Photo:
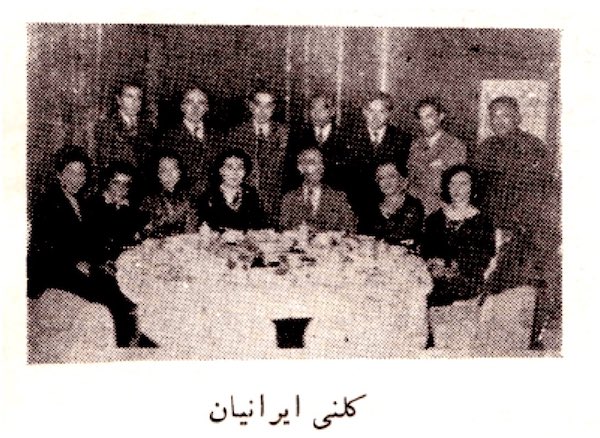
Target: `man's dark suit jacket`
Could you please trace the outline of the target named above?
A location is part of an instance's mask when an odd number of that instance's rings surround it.
[[[182,122],[180,125],[173,129],[166,132],[161,141],[161,148],[168,148],[174,150],[181,158],[185,173],[187,177],[190,196],[192,201],[196,202],[200,195],[208,188],[214,159],[219,150],[220,136],[212,129],[204,124],[204,138],[202,142],[194,136]]]
[[[339,155],[342,161],[342,174],[343,188],[347,192],[350,203],[359,217],[359,219],[368,212],[374,202],[378,202],[381,196],[375,180],[375,172],[377,164],[384,160],[390,160],[397,163],[398,167],[405,170],[413,135],[406,133],[391,125],[387,125],[386,132],[380,144],[376,146],[372,144],[366,124],[363,123],[347,134],[347,141],[340,145]]]
[[[255,187],[257,191],[266,216],[267,226],[276,227],[279,221],[279,212],[282,193],[283,172],[288,140],[288,128],[281,124],[272,122],[268,139],[258,139],[253,123],[249,121],[233,129],[228,136],[228,146],[241,148],[250,155],[253,163],[253,168],[246,181],[249,185]]]
[[[79,275],[75,265],[79,262],[89,260],[88,240],[85,219],[86,210],[80,201],[80,208],[82,219],[81,221],[60,187],[56,182],[41,198],[33,213],[30,240],[28,251],[28,296],[37,297],[47,288],[53,287],[69,289],[71,279]]]
[[[356,233],[356,218],[343,192],[334,190],[322,184],[320,202],[314,215],[310,206],[305,203],[304,199],[303,188],[300,187],[286,194],[283,199],[280,226],[281,230],[297,228],[303,222],[317,231],[346,231],[350,233]]]
[[[340,155],[340,144],[343,137],[340,135],[339,128],[333,123],[328,138],[322,143],[316,139],[314,126],[311,124],[306,124],[290,135],[288,150],[286,156],[286,160],[284,180],[284,190],[290,190],[299,186],[302,182],[302,178],[297,169],[297,159],[298,153],[304,149],[311,147],[315,147],[322,151],[325,170],[323,182],[335,189],[341,188],[340,175],[340,167],[342,163]]]
[[[95,128],[94,135],[96,143],[96,163],[101,169],[106,167],[111,163],[117,161],[127,162],[140,170],[144,166],[155,141],[153,128],[148,122],[139,119],[137,128],[132,130],[127,128],[121,116],[118,113],[99,120]]]

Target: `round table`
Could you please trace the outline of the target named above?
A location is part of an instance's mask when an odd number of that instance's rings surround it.
[[[160,345],[157,353],[163,359],[269,359],[292,358],[385,358],[409,356],[425,347],[427,333],[426,298],[432,287],[432,281],[423,260],[401,248],[378,243],[376,248],[341,244],[307,247],[302,259],[313,263],[297,263],[298,255],[283,251],[281,260],[296,260],[285,267],[253,267],[235,260],[228,251],[229,246],[219,241],[210,241],[198,234],[187,234],[161,239],[149,239],[139,246],[125,251],[117,261],[117,277],[122,291],[137,304],[140,329]],[[278,346],[275,320],[308,318],[303,348],[282,348]]]

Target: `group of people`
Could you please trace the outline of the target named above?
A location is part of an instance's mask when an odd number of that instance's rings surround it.
[[[195,232],[202,223],[218,231],[272,228],[281,231],[306,225],[315,232],[334,230],[370,235],[394,245],[405,245],[426,259],[435,285],[428,304],[445,305],[480,294],[484,273],[496,251],[496,229],[505,229],[514,250],[505,260],[525,259],[530,253],[526,239],[534,222],[530,204],[537,201],[552,168],[542,141],[520,129],[519,103],[511,97],[502,96],[489,103],[489,117],[494,134],[467,154],[466,144],[442,129],[445,112],[437,100],[425,99],[416,104],[414,114],[422,131],[415,137],[389,124],[393,104],[389,95],[377,92],[362,105],[363,124],[342,130],[334,122],[334,103],[328,95],[316,95],[309,101],[306,125],[293,130],[273,120],[276,102],[273,92],[258,90],[247,101],[251,119],[222,136],[204,122],[210,107],[207,93],[196,87],[185,91],[180,105],[182,117],[178,126],[158,136],[140,116],[143,90],[134,84],[124,84],[116,95],[116,114],[100,120],[95,130],[97,156],[90,158],[80,148],[68,146],[58,152],[55,165],[57,179],[33,211],[28,262],[29,296],[35,298],[52,286],[106,305],[113,314],[118,346],[154,346],[153,342],[137,330],[134,304],[121,293],[115,278],[115,260],[126,247],[146,238]]]

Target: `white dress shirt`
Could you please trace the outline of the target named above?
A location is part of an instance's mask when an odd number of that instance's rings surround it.
[[[183,121],[185,126],[192,135],[193,136],[199,140],[202,141],[204,140],[204,125],[202,121],[199,123],[193,123],[185,119]]]

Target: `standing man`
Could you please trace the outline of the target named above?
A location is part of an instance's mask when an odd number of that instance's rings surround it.
[[[438,101],[431,99],[423,99],[416,104],[414,114],[418,121],[421,129],[421,134],[412,143],[407,164],[409,180],[409,192],[421,201],[425,209],[426,216],[439,208],[441,201],[441,191],[440,186],[442,173],[447,169],[455,165],[464,164],[466,160],[467,150],[465,144],[457,138],[443,130],[441,124],[445,117],[445,113]]]
[[[141,118],[141,114],[143,95],[141,87],[133,83],[125,82],[120,87],[116,96],[116,111],[106,117],[99,120],[95,128],[94,135],[96,142],[96,150],[97,164],[101,170],[107,168],[111,162],[126,162],[139,169],[144,165],[152,148],[154,130],[151,124]]]
[[[190,194],[195,201],[207,188],[211,164],[217,151],[218,137],[214,130],[205,123],[204,119],[209,109],[209,102],[207,94],[201,89],[197,87],[191,87],[184,92],[180,107],[183,116],[181,121],[177,127],[167,132],[163,137],[161,144],[163,148],[173,150],[181,157],[184,173],[188,178]]]
[[[349,136],[349,141],[340,147],[343,169],[342,184],[347,193],[351,204],[360,220],[371,208],[381,194],[375,181],[375,170],[378,163],[388,161],[395,163],[400,170],[404,172],[412,139],[411,135],[400,130],[390,124],[389,119],[393,107],[391,98],[387,93],[379,92],[367,99],[362,109],[363,121]]]
[[[551,196],[552,168],[545,145],[539,138],[520,129],[521,117],[517,100],[512,97],[502,96],[493,100],[488,106],[489,120],[494,135],[487,138],[473,151],[470,161],[473,166],[480,171],[483,178],[485,191],[482,208],[494,221],[495,227],[500,229],[508,242],[502,258],[498,263],[497,276],[491,280],[495,285],[496,291],[530,282],[534,267],[540,262],[538,255],[542,253],[543,248],[536,248],[535,242],[544,242],[543,238],[538,237],[545,233],[540,224],[540,213],[545,204],[547,197]]]
[[[248,105],[251,115],[251,120],[233,129],[229,137],[229,145],[240,148],[250,155],[253,163],[252,170],[247,182],[256,188],[261,202],[264,208],[267,221],[267,226],[275,228],[279,220],[279,210],[282,193],[282,187],[283,171],[288,139],[288,129],[283,125],[272,120],[276,106],[274,94],[265,90],[257,90],[248,101]]]
[[[286,163],[284,183],[287,189],[295,188],[301,183],[302,179],[296,168],[296,158],[299,152],[310,147],[315,147],[320,150],[323,156],[325,171],[324,181],[334,187],[338,186],[340,160],[338,148],[340,137],[337,127],[334,122],[334,101],[329,95],[317,94],[310,99],[306,123],[299,128],[290,138]]]

